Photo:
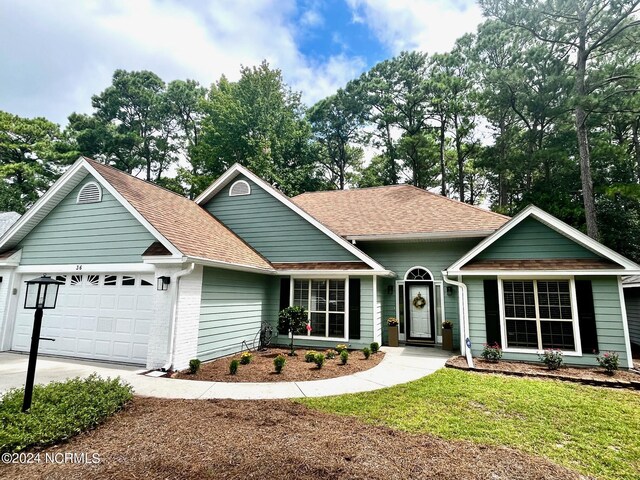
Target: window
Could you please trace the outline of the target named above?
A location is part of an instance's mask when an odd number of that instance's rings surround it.
[[[245,180],[239,180],[232,184],[229,190],[229,196],[241,196],[250,195],[251,191],[250,186]]]
[[[87,275],[87,283],[90,285],[95,285],[95,286],[99,285],[99,275]]]
[[[116,286],[117,284],[117,276],[115,275],[105,275],[104,285],[107,286]]]
[[[82,275],[73,275],[71,276],[70,285],[73,286],[79,285],[82,283],[83,277]]]
[[[431,274],[426,268],[420,267],[415,267],[408,271],[405,276],[405,280],[409,280],[420,281],[418,280],[430,281],[433,279]]]
[[[78,194],[76,204],[83,204],[96,203],[101,202],[102,198],[102,191],[100,187],[97,183],[93,182],[88,182],[81,188]]]
[[[66,284],[67,276],[65,275],[56,275],[55,280],[61,282],[62,282]]]
[[[346,283],[345,279],[317,280],[307,280],[295,279],[293,287],[293,305],[303,307],[308,311],[309,321],[311,328],[311,332],[298,332],[298,334],[306,334],[313,337],[346,338]]]
[[[502,280],[503,293],[504,321],[507,348],[515,348],[540,350],[552,348],[567,351],[577,351],[576,344],[575,322],[572,305],[571,284],[569,280]]]
[[[144,279],[141,279],[140,281],[140,285],[143,286],[151,286],[154,285],[150,282]]]
[[[135,284],[135,277],[124,275],[123,274],[121,286],[134,286]]]

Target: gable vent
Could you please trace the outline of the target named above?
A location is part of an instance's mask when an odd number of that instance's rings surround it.
[[[229,196],[237,196],[250,195],[251,191],[250,186],[245,180],[237,180],[231,187],[229,191]]]
[[[100,187],[97,183],[93,182],[89,182],[82,187],[78,194],[77,199],[77,204],[83,204],[96,203],[101,202],[102,198],[102,191]]]

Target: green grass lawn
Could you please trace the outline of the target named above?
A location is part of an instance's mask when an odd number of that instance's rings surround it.
[[[449,439],[462,439],[485,444],[509,446],[536,455],[542,455],[558,463],[588,475],[604,479],[640,479],[640,393],[636,392],[584,386],[557,381],[537,380],[465,372],[451,369],[444,369],[418,381],[378,391],[360,394],[299,400],[310,407],[328,412],[359,417],[363,421],[417,433],[426,433]]]

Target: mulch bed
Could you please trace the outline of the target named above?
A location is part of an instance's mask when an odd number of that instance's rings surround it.
[[[333,478],[378,480],[399,479],[440,479],[493,480],[574,479],[585,478],[547,460],[506,448],[483,446],[467,442],[442,440],[431,436],[412,434],[362,424],[356,419],[320,413],[288,401],[170,400],[136,397],[126,409],[95,430],[82,434],[59,446],[48,448],[44,452],[83,452],[100,454],[100,464],[36,464],[0,466],[0,477],[13,479],[158,479],[328,479]]]
[[[501,360],[496,363],[479,358],[474,358],[474,369],[469,368],[465,357],[460,356],[451,358],[447,361],[446,367],[481,372],[540,378],[549,378],[553,379],[607,387],[640,389],[640,374],[633,371],[619,370],[612,376],[607,375],[603,369],[562,366],[557,370],[549,370],[544,364],[535,364],[524,362],[507,361]]]
[[[172,375],[173,378],[227,382],[280,382],[314,380],[333,378],[351,374],[369,369],[380,363],[384,356],[383,352],[373,353],[367,361],[361,351],[350,351],[348,362],[345,366],[341,364],[339,356],[333,359],[326,359],[322,369],[318,369],[315,364],[305,362],[305,353],[309,350],[300,348],[296,350],[297,355],[292,357],[287,355],[290,350],[283,348],[271,348],[264,352],[253,352],[253,357],[251,363],[247,365],[239,365],[237,372],[234,376],[229,373],[229,364],[232,359],[240,359],[240,354],[226,357],[202,364],[199,372],[194,375],[186,371],[177,372]],[[280,375],[275,373],[273,361],[278,354],[286,355],[286,363]],[[317,350],[318,353],[325,353],[325,350]]]

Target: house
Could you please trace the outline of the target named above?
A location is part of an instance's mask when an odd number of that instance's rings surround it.
[[[621,276],[640,274],[640,267],[537,208],[531,206],[512,219],[406,185],[312,193],[289,198],[247,169],[236,164],[193,201],[87,158],[80,158],[0,240],[0,350],[29,351],[33,312],[24,309],[24,281],[47,272],[62,282],[57,308],[45,312],[42,335],[57,341],[40,343],[41,353],[144,365],[148,368],[184,368],[192,357],[207,360],[237,352],[246,344],[253,345],[262,324],[276,325],[279,309],[296,304],[307,309],[311,329],[295,341],[301,345],[327,348],[345,342],[358,349],[372,342],[387,342],[387,317],[399,318],[401,341],[430,347],[441,342],[441,321],[453,320],[455,341],[462,352],[480,353],[483,343],[497,341],[504,346],[505,358],[535,360],[540,349],[551,347],[564,349],[567,363],[595,365],[595,351],[617,350],[623,366],[629,366],[631,355]],[[287,335],[280,334],[275,341],[287,344]]]
[[[626,309],[628,317],[628,322],[630,341],[633,347],[640,351],[640,275],[636,275],[623,278],[623,287]]]

